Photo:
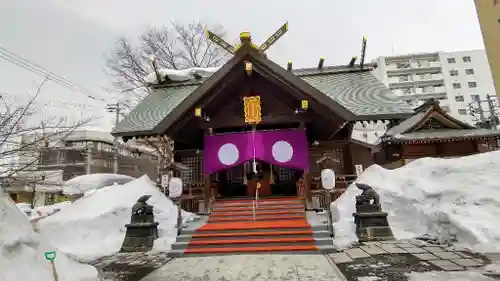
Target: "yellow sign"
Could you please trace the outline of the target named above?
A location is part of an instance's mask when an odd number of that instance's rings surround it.
[[[262,121],[261,110],[261,105],[260,96],[248,96],[250,97],[245,97],[243,98],[244,104],[244,111],[245,123],[250,124],[257,124],[261,122]]]
[[[257,189],[260,189],[262,185],[259,181],[257,184]]]

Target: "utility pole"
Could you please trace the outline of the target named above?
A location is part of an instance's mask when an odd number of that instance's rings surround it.
[[[85,173],[86,175],[90,175],[92,173],[91,169],[92,165],[92,148],[90,143],[87,143],[87,148],[85,162]]]
[[[488,94],[487,96],[486,94],[487,104],[488,102],[488,107],[490,112],[490,116],[492,127],[492,128],[496,130],[497,128],[497,123],[495,107],[494,103],[491,96]]]
[[[119,102],[118,102],[114,104],[107,104],[106,108],[108,112],[114,112],[115,114],[115,126],[119,124],[121,111],[121,106]],[[113,168],[113,173],[116,174],[118,173],[118,162],[119,152],[118,143],[118,139],[116,136],[114,139]]]
[[[479,114],[479,118],[480,124],[484,124],[488,121],[490,122],[492,130],[493,129],[497,129],[497,117],[494,102],[492,98],[495,98],[487,94],[485,100],[481,100],[479,96],[476,96],[476,97],[473,101],[469,103],[469,107],[470,113],[473,117],[476,113]],[[489,112],[489,118],[486,118],[484,112],[485,114],[485,110],[483,109],[482,105],[485,101],[488,105],[488,110],[486,110],[486,112]],[[477,108],[472,107],[472,103],[477,103]]]

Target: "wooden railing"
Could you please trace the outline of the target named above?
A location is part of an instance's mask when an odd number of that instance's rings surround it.
[[[192,184],[185,184],[183,194],[181,200],[181,205],[183,210],[194,213],[199,213],[205,210],[199,210],[200,202],[204,202],[203,192],[204,188],[204,183],[194,183]],[[319,176],[313,176],[311,183],[311,192],[312,198],[318,198],[320,204],[320,208],[325,209],[330,202],[328,197],[321,186],[321,181]],[[332,198],[333,201],[340,197],[350,184],[355,181],[357,175],[339,175],[335,178],[337,179],[334,194]],[[299,181],[297,185],[297,195],[303,197],[304,195],[304,185],[303,181]]]

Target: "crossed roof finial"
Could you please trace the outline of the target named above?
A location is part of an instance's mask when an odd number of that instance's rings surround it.
[[[279,39],[288,31],[288,22],[287,22],[282,26],[272,35],[259,47],[252,42],[250,32],[240,32],[240,44],[233,46],[220,37],[215,34],[206,28],[205,33],[207,38],[233,55],[242,45],[248,45],[263,52],[267,50]]]

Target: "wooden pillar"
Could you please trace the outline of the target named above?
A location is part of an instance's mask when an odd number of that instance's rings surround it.
[[[304,176],[303,174],[304,180],[304,199],[305,207],[306,209],[310,209],[312,205],[312,195],[310,186],[311,184],[311,179],[312,179],[311,175],[309,171],[304,171]]]
[[[350,143],[348,143],[342,147],[343,157],[344,157],[343,161],[344,167],[344,173],[349,174],[353,174],[355,173],[354,169],[354,165],[357,164],[363,164],[361,163],[353,163],[353,155],[351,150],[352,146],[351,147]]]
[[[211,212],[211,188],[211,179],[210,175],[204,175],[204,189],[203,187],[204,203],[205,213],[207,214]]]
[[[203,187],[204,203],[205,213],[207,214],[211,212],[211,201],[212,189],[211,176],[209,173],[208,175],[204,174],[204,189]],[[213,135],[213,131],[212,128],[209,128],[205,130],[205,134],[203,135]],[[202,156],[205,157],[205,155]]]

